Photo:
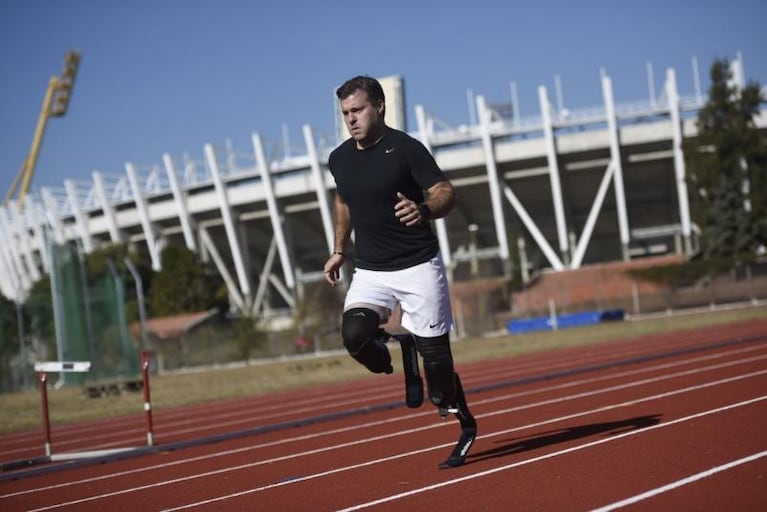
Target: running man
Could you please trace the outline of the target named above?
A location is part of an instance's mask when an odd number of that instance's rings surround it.
[[[451,455],[439,468],[461,466],[477,434],[476,422],[469,410],[459,377],[455,371],[449,336],[453,324],[446,272],[439,253],[439,246],[429,221],[446,216],[455,205],[455,189],[425,147],[414,138],[385,124],[385,97],[379,81],[366,76],[358,76],[345,82],[336,92],[345,124],[351,136],[330,154],[329,167],[337,186],[335,198],[335,244],[333,253],[324,266],[326,280],[335,287],[345,258],[345,250],[354,230],[355,265],[354,274],[345,299],[342,321],[342,334],[344,345],[352,357],[374,373],[392,373],[391,357],[386,343],[391,336],[381,328],[398,304],[402,310],[401,324],[409,333],[393,336],[401,345],[406,384],[406,402],[409,407],[419,407],[423,401],[423,387],[418,366],[418,352],[422,357],[429,398],[444,419],[451,412],[457,417],[461,427],[461,436]]]

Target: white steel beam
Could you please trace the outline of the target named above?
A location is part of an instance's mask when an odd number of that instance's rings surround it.
[[[11,265],[14,269],[20,285],[19,288],[22,292],[30,289],[31,285],[29,274],[25,268],[24,262],[18,250],[18,244],[15,233],[12,231],[6,208],[0,208],[0,228],[5,234],[5,239],[10,242],[3,245],[6,250],[6,254]]]
[[[0,206],[0,237],[9,243],[0,244],[0,264],[2,264],[3,270],[1,277],[4,283],[4,286],[8,291],[7,295],[17,301],[21,299],[23,285],[21,276],[17,268],[17,263],[11,251],[13,238],[1,218],[5,215],[5,209]]]
[[[226,266],[205,227],[200,227],[199,232],[201,245],[211,257],[219,273],[223,278],[231,297],[237,307],[241,312],[245,312],[245,304],[243,298],[238,289],[237,285],[226,267]]]
[[[572,262],[569,266],[573,269],[579,269],[589,243],[597,219],[602,207],[611,180],[615,173],[615,165],[611,162],[608,166],[602,179],[595,199],[590,210],[587,220],[575,249]]]
[[[227,190],[220,173],[218,164],[213,146],[207,143],[204,147],[204,151],[209,170],[210,170],[217,196],[224,226],[238,279],[240,291],[245,299],[245,309],[250,301],[251,292],[250,281],[246,272],[241,249],[234,225],[232,213],[228,198]]]
[[[49,272],[48,250],[45,233],[46,225],[47,224],[44,209],[40,203],[31,196],[27,196],[27,201],[25,209],[28,221],[33,227],[35,235],[36,247],[40,255],[40,259],[45,273]]]
[[[550,104],[545,86],[539,86],[538,90],[540,107],[542,115],[542,120],[549,173],[559,246],[560,255],[568,260],[569,244],[561,187],[558,162],[554,137]]]
[[[178,180],[172,158],[168,153],[162,155],[165,168],[174,199],[186,247],[193,252],[197,252],[197,247],[193,231],[193,221],[191,218],[187,207],[185,195],[179,185]]]
[[[328,198],[327,186],[320,167],[319,157],[317,152],[311,127],[308,125],[303,125],[303,132],[310,162],[312,175],[320,208],[320,212],[328,250],[328,254],[332,253],[334,249],[334,232]]]
[[[28,271],[32,283],[38,281],[41,276],[32,252],[30,235],[25,223],[25,219],[19,211],[17,203],[11,202],[9,205],[9,211],[11,215],[13,224],[12,223],[11,230],[16,233],[21,254],[26,263],[26,267]],[[26,207],[30,207],[29,202]]]
[[[441,254],[444,263],[446,267],[450,267],[453,260],[444,218],[434,220]],[[415,111],[418,127],[419,139],[429,152],[432,153],[432,150],[427,131],[426,116],[425,111],[422,105],[415,105]]]
[[[491,113],[486,104],[484,96],[480,95],[476,97],[477,111],[480,123],[481,138],[485,161],[494,223],[499,249],[500,258],[504,261],[509,261],[509,252],[505,221],[503,213],[500,190],[500,182],[501,178],[498,174],[492,138],[490,132]]]
[[[0,290],[3,295],[16,301],[19,300],[18,295],[19,295],[17,282],[15,281],[16,277],[11,266],[8,264],[4,250],[0,250]],[[0,228],[0,235],[7,239],[7,235]]]
[[[252,308],[252,314],[256,316],[261,309],[268,282],[268,277],[271,273],[271,271],[277,251],[277,246],[276,237],[273,237],[268,250],[265,262],[262,269],[259,279],[259,283],[256,292]]]
[[[64,244],[65,240],[62,224],[57,212],[57,203],[51,192],[48,188],[42,187],[41,192],[42,198],[47,220],[52,229],[55,242],[60,245]]]
[[[674,156],[674,167],[679,207],[680,219],[684,244],[684,251],[686,255],[691,254],[692,247],[690,238],[691,234],[691,226],[686,177],[686,170],[684,156],[682,148],[683,138],[679,104],[679,97],[676,82],[675,70],[670,67],[667,71],[666,90],[671,118],[672,130],[672,148]]]
[[[118,226],[114,210],[108,198],[101,173],[95,170],[92,172],[96,193],[102,208],[103,215],[107,223],[111,241],[118,244],[124,240]]]
[[[630,258],[629,252],[630,234],[625,194],[620,149],[619,135],[611,80],[606,74],[602,76],[602,86],[606,112],[610,144],[611,166],[614,183],[614,189],[619,227],[619,231],[623,260],[627,262]]]
[[[291,308],[295,308],[295,300],[279,279],[275,274],[270,274],[268,277],[269,282],[273,285],[278,292],[288,304]]]
[[[549,244],[521,203],[508,185],[504,185],[504,194],[526,227],[553,268],[558,271],[564,269],[564,265],[556,253]]]
[[[93,249],[92,239],[83,213],[80,204],[77,190],[75,182],[70,179],[66,179],[64,183],[72,212],[73,212],[78,232],[82,242],[85,252],[89,254]]]
[[[276,243],[284,278],[289,288],[293,289],[295,286],[294,269],[291,261],[283,229],[282,216],[278,206],[271,177],[271,173],[268,165],[260,136],[254,132],[252,138],[257,166],[261,177],[274,236]]]
[[[131,188],[135,205],[145,236],[145,240],[152,264],[153,270],[157,271],[161,270],[161,261],[154,229],[149,216],[147,204],[142,187],[139,182],[135,166],[131,163],[126,163],[126,170]]]

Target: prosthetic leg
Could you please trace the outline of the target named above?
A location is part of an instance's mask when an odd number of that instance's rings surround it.
[[[458,420],[461,427],[461,434],[457,443],[447,460],[439,464],[439,469],[445,469],[460,466],[464,464],[466,455],[474,442],[477,434],[477,424],[475,419],[471,414],[468,407],[460,379],[456,372],[455,377],[456,391],[455,402],[453,406],[445,407],[440,407],[439,413],[442,418],[446,418],[449,413],[453,413]]]
[[[406,405],[410,408],[417,408],[421,406],[424,398],[423,383],[419,370],[418,355],[414,338],[410,333],[404,334],[397,334],[393,336],[400,344],[402,352],[403,368],[405,377],[406,397]]]
[[[469,409],[459,376],[454,370],[453,360],[450,348],[448,334],[432,338],[415,337],[418,349],[424,359],[424,370],[428,387],[430,401],[438,408],[440,416],[444,419],[451,413],[455,415],[459,422],[461,429],[461,434],[457,443],[448,459],[439,465],[441,469],[460,466],[464,464],[465,458],[476,438],[477,432],[477,424]]]

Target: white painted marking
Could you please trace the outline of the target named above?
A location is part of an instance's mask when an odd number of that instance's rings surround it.
[[[66,506],[177,483],[239,470],[333,450],[426,430],[442,427],[445,423],[431,425],[368,438],[256,462],[154,483],[40,508],[34,511],[49,510]],[[477,418],[488,417],[544,405],[561,402],[669,379],[678,376],[687,375],[767,358],[767,355],[729,362],[657,377],[569,396],[506,409],[476,416]],[[668,392],[587,411],[493,433],[482,435],[486,438],[596,413],[697,390],[765,374],[765,370]],[[447,443],[352,466],[333,470],[318,474],[246,491],[248,493],[297,482],[400,458],[451,446],[455,443]],[[133,472],[147,472],[150,468],[135,470],[107,476],[111,478]],[[0,496],[0,498],[44,490],[43,488]],[[183,464],[197,459],[187,459],[155,467]],[[45,489],[57,488],[73,484],[59,484]],[[338,430],[349,430],[360,429],[359,425]],[[396,421],[401,419],[392,419],[382,422],[370,422],[377,424]],[[80,482],[103,479],[99,477]],[[275,442],[270,445],[282,444],[282,442]],[[308,437],[318,437],[318,433]],[[224,496],[213,500],[228,498]]]
[[[405,416],[369,422],[331,430],[274,441],[156,465],[43,487],[0,496],[2,498],[89,483],[95,481],[122,477],[131,474],[161,469],[177,465],[231,455],[248,451],[352,431],[358,431],[363,428],[374,427],[406,420],[421,416],[433,415],[433,412],[421,412]],[[473,406],[542,393],[605,380],[610,380],[682,365],[711,360],[728,355],[734,355],[751,351],[750,349],[738,349],[717,355],[702,356],[683,361],[656,365],[651,367],[564,383],[472,402]],[[547,400],[476,416],[482,418],[551,404],[581,398],[590,394],[563,397],[554,401]],[[665,375],[642,381],[635,381],[627,386],[638,386],[648,382],[652,383],[683,375],[678,373]],[[446,422],[415,429],[406,430],[389,436],[404,435],[423,430],[447,426]],[[725,362],[724,365],[747,363],[767,358],[767,355]],[[621,389],[624,385],[599,389],[592,393],[605,393]],[[700,372],[721,368],[721,364],[698,368],[694,371]],[[311,451],[292,455],[296,457],[312,454]],[[551,421],[559,421],[577,416],[556,418]],[[269,463],[279,461],[271,458],[263,463]],[[344,446],[335,445],[327,449],[336,449]],[[366,441],[381,440],[370,437]],[[596,411],[588,411],[583,414],[590,414]],[[482,437],[489,437],[486,433]]]
[[[665,485],[605,506],[593,510],[593,512],[607,512],[630,505],[697,481],[713,475],[759,459],[767,456],[767,450],[765,450],[737,460],[718,466],[709,469]]]
[[[350,512],[393,501],[406,497],[437,489],[465,481],[473,480],[482,477],[566,454],[578,451],[595,446],[612,442],[619,439],[667,427],[706,416],[759,402],[767,399],[767,394],[753,399],[699,413],[645,428],[631,431],[566,449],[560,451],[502,466],[488,470],[405,492],[339,510],[338,512]],[[169,510],[181,510],[179,508]]]

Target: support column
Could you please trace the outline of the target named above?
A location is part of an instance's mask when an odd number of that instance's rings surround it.
[[[193,223],[187,207],[185,194],[179,185],[177,175],[172,158],[167,152],[163,156],[163,162],[177,209],[178,215],[184,238],[186,247],[193,252],[197,253],[197,244],[194,236]]]
[[[223,260],[208,233],[206,228],[201,226],[199,231],[200,237],[201,247],[204,248],[209,255],[224,281],[231,297],[236,306],[241,312],[245,312],[245,303],[234,280],[228,270]]]
[[[490,196],[497,239],[499,246],[499,255],[503,262],[508,264],[509,260],[509,253],[505,219],[503,213],[500,188],[500,178],[498,174],[494,153],[492,138],[490,132],[490,112],[486,104],[484,97],[480,95],[476,97],[477,107],[477,111],[480,123],[481,137],[490,192]]]
[[[25,211],[27,214],[27,222],[32,225],[35,233],[36,248],[39,252],[44,273],[49,273],[48,248],[45,235],[46,223],[46,217],[44,209],[41,204],[30,196],[28,196]]]
[[[30,278],[18,249],[18,244],[10,224],[6,209],[0,207],[0,230],[4,231],[6,236],[5,240],[9,240],[11,243],[3,244],[6,254],[11,266],[15,271],[19,285],[18,289],[24,292],[30,289],[32,284]]]
[[[564,266],[556,253],[540,231],[535,223],[511,189],[508,185],[504,185],[504,192],[506,197],[526,227],[553,268],[558,271],[563,270]]]
[[[566,263],[569,258],[569,243],[567,235],[567,229],[562,196],[560,178],[553,129],[551,113],[551,107],[545,86],[539,86],[538,89],[544,135],[552,194],[556,223],[560,254]]]
[[[157,245],[154,229],[151,223],[143,190],[138,180],[135,166],[131,163],[126,163],[126,170],[133,196],[134,202],[145,236],[145,240],[152,264],[153,270],[157,271],[161,270],[161,261]]]
[[[3,221],[5,214],[5,209],[0,206],[0,235],[1,239],[10,242],[0,245],[0,267],[4,270],[0,274],[0,279],[4,284],[4,289],[8,290],[7,295],[17,301],[21,301],[24,285],[22,275],[18,270],[18,264],[12,251],[13,241],[12,235]]]
[[[685,255],[691,255],[691,226],[684,155],[682,150],[683,138],[675,71],[669,67],[667,71],[666,93],[668,99],[672,128],[672,147],[680,217]]]
[[[277,203],[275,195],[269,167],[266,160],[265,154],[260,136],[254,133],[252,138],[257,166],[259,170],[269,213],[274,236],[276,243],[285,282],[291,290],[295,287],[294,269],[290,258],[282,224],[282,216]]]
[[[30,245],[31,240],[27,229],[25,225],[25,221],[15,202],[10,202],[8,211],[11,215],[11,232],[16,234],[18,246],[25,261],[28,272],[32,283],[38,281],[41,276],[35,260]],[[30,205],[28,201],[25,208],[29,208]]]
[[[76,225],[86,253],[90,253],[93,249],[93,245],[91,237],[86,224],[85,218],[81,209],[76,185],[73,180],[67,179],[65,181],[65,187],[72,212],[75,218]]]
[[[42,188],[41,191],[42,199],[46,214],[46,218],[53,231],[54,239],[56,243],[60,245],[66,241],[63,233],[63,229],[61,221],[57,214],[58,210],[56,201],[51,192],[48,188]]]
[[[334,248],[334,232],[327,194],[327,187],[320,166],[319,157],[316,148],[311,127],[308,125],[303,125],[303,132],[310,162],[312,175],[315,186],[322,222],[329,254],[333,252]]]
[[[107,223],[111,241],[117,243],[122,242],[122,237],[118,227],[114,210],[108,198],[101,173],[94,170],[92,173],[95,190],[102,208],[103,214]]]
[[[614,103],[611,80],[606,74],[602,76],[602,86],[605,105],[610,143],[611,164],[613,175],[613,180],[619,227],[619,231],[623,261],[630,261],[629,245],[630,241],[630,233],[623,180],[621,154],[620,155],[619,135]]]
[[[250,306],[251,300],[251,290],[249,277],[246,272],[241,250],[234,226],[234,224],[226,188],[220,173],[218,164],[213,146],[207,143],[204,147],[205,156],[209,168],[216,192],[228,242],[232,256],[239,283],[239,288],[242,293],[244,299],[243,312]]]
[[[441,254],[444,263],[447,268],[452,266],[453,260],[448,238],[445,220],[443,217],[434,221]],[[418,127],[419,139],[429,152],[432,153],[432,148],[430,144],[427,130],[425,110],[422,105],[416,105],[415,110]]]
[[[602,207],[610,182],[614,176],[615,169],[611,161],[604,174],[594,201],[591,208],[581,235],[576,247],[570,267],[574,269],[580,268],[585,252],[587,248],[599,213]]]

